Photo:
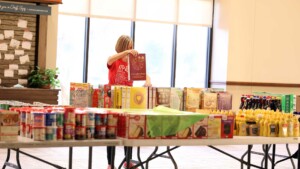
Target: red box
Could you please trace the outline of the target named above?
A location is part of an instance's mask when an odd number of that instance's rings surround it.
[[[233,138],[234,128],[234,119],[235,119],[233,115],[222,115],[221,126],[221,138]]]

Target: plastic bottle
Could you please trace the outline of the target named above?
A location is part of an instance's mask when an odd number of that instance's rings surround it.
[[[293,119],[294,123],[294,131],[293,129],[294,135],[292,136],[296,137],[299,137],[299,124],[298,117],[295,116]]]
[[[274,118],[272,118],[269,123],[268,126],[268,131],[267,136],[270,137],[277,137],[278,133],[278,127],[276,123]]]
[[[279,120],[279,124],[278,127],[279,125],[278,129],[279,127],[278,131],[279,129],[278,136],[279,137],[287,137],[288,136],[287,132],[288,124],[286,118],[282,117],[280,121]]]
[[[288,122],[288,137],[293,137],[294,135],[294,130],[293,132],[294,128],[294,124],[293,117],[292,119],[289,115]]]

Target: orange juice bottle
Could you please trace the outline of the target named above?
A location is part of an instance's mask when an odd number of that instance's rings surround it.
[[[288,136],[287,132],[288,124],[286,118],[282,117],[280,121],[279,122],[278,128],[279,132],[278,137],[287,137]]]
[[[294,135],[293,136],[295,137],[299,137],[299,124],[298,117],[294,117],[293,119],[294,123],[294,131],[293,129]]]
[[[288,137],[293,137],[294,135],[294,130],[293,132],[294,128],[294,123],[293,118],[289,117],[288,120]]]

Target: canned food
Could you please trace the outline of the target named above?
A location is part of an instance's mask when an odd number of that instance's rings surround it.
[[[46,121],[45,119],[45,125],[48,126],[56,126],[56,113],[54,112],[50,112],[52,113],[45,113],[45,117]]]
[[[59,126],[58,128],[57,126],[57,133],[56,134],[57,140],[63,140],[63,127]]]
[[[95,137],[94,135],[95,139],[105,139],[106,137],[106,128],[108,128],[104,125],[97,125],[95,128]]]
[[[75,116],[75,120],[76,126],[78,126],[85,127],[86,125],[86,113],[76,113]]]
[[[93,139],[95,134],[95,126],[87,126],[86,129],[86,138],[89,139]]]
[[[89,126],[95,126],[95,113],[93,112],[87,112],[86,115],[87,113],[86,117],[87,115],[86,120],[86,125]]]
[[[107,114],[103,113],[96,113],[95,116],[95,123],[96,127],[98,125],[107,125],[107,121],[108,117],[107,119]]]
[[[33,112],[32,114],[33,118],[32,116],[33,120],[33,127],[45,127],[45,114],[41,112]]]
[[[75,124],[75,108],[73,107],[67,107],[65,108],[64,117],[64,123],[67,124]]]
[[[33,127],[33,140],[38,141],[44,141],[45,139],[45,127]]]
[[[75,129],[75,139],[78,140],[85,140],[86,138],[86,127],[84,126],[76,126]]]
[[[46,127],[46,134],[45,139],[50,141],[51,139],[53,141],[57,139],[57,127],[53,126],[49,127]]]
[[[63,129],[64,131],[63,133],[64,137],[62,137],[66,140],[70,140],[74,139],[75,127],[75,125],[73,124],[64,124],[64,129]]]

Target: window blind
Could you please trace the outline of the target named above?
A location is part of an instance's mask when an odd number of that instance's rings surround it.
[[[59,13],[62,14],[90,17],[93,18],[109,18],[122,19],[136,21],[144,21],[161,22],[178,24],[193,25],[198,25],[210,27],[212,26],[212,20],[213,0],[64,0],[62,5],[59,5]]]

